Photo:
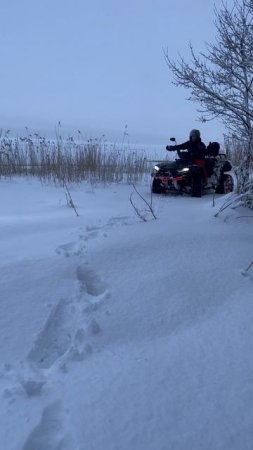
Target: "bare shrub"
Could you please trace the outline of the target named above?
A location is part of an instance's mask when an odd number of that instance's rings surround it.
[[[234,135],[230,135],[232,136],[225,136],[224,143],[224,149],[228,157],[231,161],[235,167],[239,167],[244,157],[247,152],[247,144],[236,136]],[[253,158],[251,155],[249,159],[249,164],[250,172],[252,172],[253,168]]]
[[[148,202],[140,193],[134,184],[132,185],[133,187],[135,192],[141,201],[145,208],[145,209],[139,207],[135,204],[133,200],[133,196],[134,192],[132,192],[129,199],[132,206],[136,214],[142,221],[147,222],[150,217],[156,220],[157,218],[155,214],[154,209],[152,203],[152,192],[151,195],[151,202]]]

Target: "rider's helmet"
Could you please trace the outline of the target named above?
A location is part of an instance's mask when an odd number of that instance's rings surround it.
[[[194,139],[194,140],[198,139],[196,140],[200,139],[200,131],[196,129],[192,129],[190,132],[189,136],[190,140]]]

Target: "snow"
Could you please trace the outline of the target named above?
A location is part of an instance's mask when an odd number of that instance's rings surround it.
[[[241,272],[253,259],[251,218],[236,219],[236,211],[226,210],[220,218],[213,217],[223,199],[217,200],[217,206],[213,209],[211,195],[200,198],[157,196],[152,199],[158,220],[153,220],[147,212],[148,222],[141,222],[130,205],[129,198],[133,188],[126,185],[90,186],[85,184],[68,186],[80,216],[67,206],[63,188],[33,180],[22,179],[0,180],[1,185],[0,242],[1,246],[0,325],[0,448],[6,450],[186,450],[247,450],[253,447],[253,360],[252,355],[253,333],[252,271],[243,276]],[[151,199],[147,182],[137,187],[146,199]],[[146,208],[134,193],[134,200],[139,207]]]

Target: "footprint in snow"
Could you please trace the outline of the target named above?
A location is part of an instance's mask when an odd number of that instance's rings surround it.
[[[92,269],[86,264],[82,264],[77,267],[76,274],[81,286],[81,291],[87,293],[92,296],[96,296],[94,297],[100,296],[106,292],[107,286],[105,282],[103,282],[93,269]]]
[[[68,242],[70,243],[63,244],[56,248],[56,250],[55,250],[58,255],[62,255],[65,257],[82,256],[85,254],[86,248],[84,244],[82,244],[74,242]]]
[[[39,424],[32,430],[25,443],[22,450],[78,450],[78,448],[71,437],[66,434],[66,416],[61,401],[56,401],[45,408],[44,409]]]
[[[15,400],[15,396],[19,395],[18,396],[26,394],[29,397],[37,396],[41,395],[43,389],[46,384],[47,380],[40,372],[35,370],[31,370],[31,367],[27,365],[24,361],[20,361],[17,365],[10,368],[6,368],[7,364],[4,365],[5,372],[1,373],[0,393],[2,390],[2,397],[6,399],[11,403]]]
[[[85,234],[80,238],[85,241],[86,241],[97,238],[100,236],[107,237],[107,234],[102,232],[113,228],[117,228],[117,227],[130,225],[134,222],[127,216],[121,216],[119,217],[114,217],[110,218],[106,224],[101,226],[91,225],[86,226],[86,234]]]
[[[73,344],[68,353],[68,356],[66,362],[73,361],[82,361],[88,356],[92,353],[92,347],[87,341],[87,334],[85,330],[83,329],[78,329],[76,333],[75,332],[74,340]]]
[[[109,219],[107,223],[107,227],[113,227],[113,228],[117,227],[130,225],[132,224],[132,220],[127,216],[120,216],[118,217],[111,217],[111,219]]]
[[[79,308],[75,309],[73,304],[65,299],[61,299],[51,312],[42,330],[39,334],[27,358],[29,362],[32,362],[36,369],[48,369],[56,363],[59,368],[64,367],[68,362],[75,361],[82,361],[92,353],[92,347],[89,342],[90,337],[100,333],[100,327],[96,320],[85,318],[80,314],[81,310]],[[39,395],[45,383],[44,380],[38,377],[23,377],[20,383],[28,396]],[[92,312],[101,301],[101,297],[90,297],[96,300],[95,306],[91,301],[86,305],[85,312]],[[82,324],[82,329],[79,325]]]
[[[82,264],[77,267],[76,272],[76,276],[80,283],[80,288],[81,294],[86,293],[86,305],[74,304],[72,300],[61,299],[52,310],[42,330],[38,335],[27,357],[28,361],[33,363],[34,367],[38,369],[49,369],[57,362],[58,366],[61,367],[68,362],[75,360],[81,361],[92,352],[92,348],[88,341],[89,337],[100,333],[100,328],[95,320],[89,320],[86,324],[86,328],[87,332],[85,341],[80,330],[80,319],[83,326],[88,314],[89,315],[98,308],[101,304],[109,295],[106,284],[100,278],[87,264]],[[28,396],[37,395],[42,390],[44,383],[25,379],[22,385]],[[85,319],[81,313],[86,315]]]
[[[72,303],[65,299],[61,299],[53,309],[50,314],[42,330],[39,334],[31,350],[28,355],[28,360],[34,363],[38,368],[50,368],[56,360],[62,356],[71,346],[72,333],[75,317],[75,313]]]
[[[81,238],[85,241],[89,241],[88,240],[97,238],[101,229],[101,227],[97,226],[86,226],[86,234]]]

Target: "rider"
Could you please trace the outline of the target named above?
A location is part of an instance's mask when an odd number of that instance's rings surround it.
[[[201,138],[200,131],[196,129],[190,130],[189,140],[181,144],[177,145],[170,146],[166,146],[166,150],[171,151],[177,150],[178,155],[180,158],[187,159],[194,163],[198,165],[204,166],[205,153],[206,147],[204,143],[202,142]],[[187,152],[183,152],[180,150],[187,150]]]

